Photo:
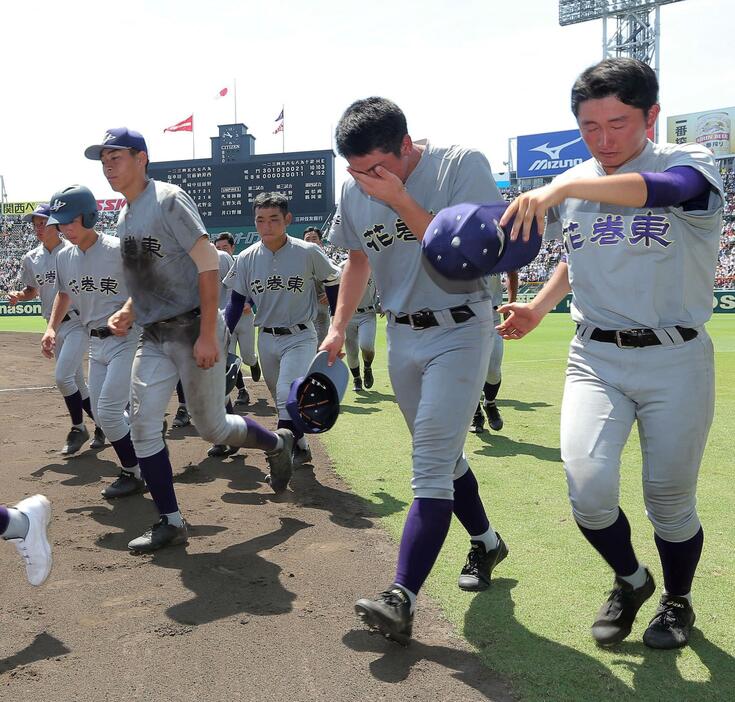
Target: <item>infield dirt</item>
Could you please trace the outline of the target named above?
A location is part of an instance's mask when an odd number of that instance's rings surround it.
[[[51,532],[55,564],[47,584],[37,589],[27,584],[21,560],[10,543],[0,547],[0,562],[4,575],[0,584],[0,687],[3,699],[21,702],[130,700],[197,701],[425,700],[430,701],[512,700],[508,686],[486,669],[427,597],[422,595],[414,628],[415,640],[406,649],[362,629],[353,612],[354,600],[375,594],[391,583],[397,547],[378,526],[373,506],[350,492],[333,470],[321,444],[312,438],[313,464],[299,467],[285,496],[275,497],[265,481],[267,470],[262,452],[243,449],[229,459],[211,459],[193,427],[169,431],[167,438],[181,510],[191,526],[188,546],[163,550],[151,556],[131,555],[126,544],[158,519],[149,494],[106,502],[99,493],[119,472],[110,444],[98,453],[87,450],[66,460],[59,453],[69,426],[62,398],[53,386],[53,364],[40,356],[40,335],[5,333],[0,334],[0,460],[5,482],[0,502],[11,505],[28,495],[41,492],[52,501],[54,513]],[[242,409],[272,428],[276,420],[265,384],[249,382],[252,405]],[[177,406],[172,398],[169,425]]]

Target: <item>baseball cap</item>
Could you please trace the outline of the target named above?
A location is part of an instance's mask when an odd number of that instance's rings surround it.
[[[305,375],[294,380],[291,385],[286,408],[296,428],[305,433],[321,433],[333,428],[339,414],[340,404],[343,398],[348,384],[349,372],[346,365],[341,359],[337,359],[332,366],[328,366],[328,351],[320,351],[313,359]]]
[[[32,213],[25,215],[22,219],[23,222],[31,222],[35,216],[46,218],[48,219],[51,213],[50,206],[48,203],[39,203]]]
[[[100,160],[102,151],[106,149],[134,149],[148,153],[147,145],[142,135],[138,131],[131,130],[126,127],[107,129],[102,144],[89,146],[84,153],[85,157],[92,160]]]
[[[541,240],[534,220],[529,240],[524,242],[520,236],[513,242],[509,236],[513,220],[504,229],[498,224],[509,203],[505,201],[486,204],[463,203],[442,209],[429,224],[422,242],[422,250],[426,267],[433,279],[441,285],[445,281],[472,281],[494,273],[518,270],[532,261],[539,252]]]

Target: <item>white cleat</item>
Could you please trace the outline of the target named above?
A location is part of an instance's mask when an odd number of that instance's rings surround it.
[[[24,560],[28,580],[31,585],[39,586],[47,579],[52,567],[52,554],[47,532],[51,517],[51,504],[45,496],[38,494],[20,501],[14,508],[26,515],[29,521],[29,529],[25,538],[9,539],[15,545],[16,549]]]

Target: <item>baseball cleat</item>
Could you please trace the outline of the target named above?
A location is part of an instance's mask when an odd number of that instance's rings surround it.
[[[103,430],[99,426],[95,426],[93,437],[88,447],[93,450],[97,450],[102,449],[105,445],[106,438]]]
[[[484,432],[484,419],[479,403],[477,409],[473,417],[472,422],[468,430],[470,433],[479,434]]]
[[[299,465],[311,463],[312,459],[312,455],[310,447],[308,445],[304,448],[300,447],[295,443],[293,453],[293,465]]]
[[[31,585],[39,586],[47,579],[52,567],[52,555],[47,533],[51,517],[51,504],[45,496],[37,494],[21,501],[14,507],[28,518],[29,528],[25,538],[7,539],[13,544],[25,563],[27,579]]]
[[[364,369],[364,387],[367,389],[371,389],[374,383],[374,378],[373,373],[371,367],[366,366]]]
[[[354,608],[357,615],[366,626],[371,630],[380,632],[386,637],[404,646],[410,643],[412,632],[413,615],[410,610],[410,602],[408,597],[400,587],[395,586],[379,594],[375,600],[364,598],[357,601]]]
[[[207,455],[210,457],[224,457],[236,454],[240,447],[229,446],[225,445],[217,445],[215,444],[208,450]]]
[[[361,392],[363,389],[362,379],[359,377],[355,377],[353,380],[353,391],[356,392]]]
[[[648,647],[659,649],[671,649],[683,647],[688,643],[691,630],[696,618],[691,604],[686,598],[664,594],[661,598],[655,615],[651,620],[643,636],[643,641]]]
[[[254,382],[258,382],[261,378],[261,369],[259,363],[256,361],[255,365],[249,367],[251,373],[251,377]]]
[[[274,432],[281,437],[283,441],[283,446],[280,450],[276,449],[265,452],[267,462],[270,468],[269,483],[276,494],[285,491],[292,475],[293,465],[294,436],[290,430],[281,427]]]
[[[238,395],[235,401],[235,406],[248,405],[250,404],[250,397],[247,389],[243,387],[238,391]]]
[[[503,427],[503,421],[496,404],[494,400],[490,402],[484,402],[483,407],[488,420],[488,424],[493,431],[500,431]]]
[[[187,523],[184,521],[180,527],[169,524],[166,515],[161,515],[160,520],[141,536],[129,542],[128,547],[131,551],[146,552],[152,552],[168,546],[172,546],[187,543],[188,539]]]
[[[465,591],[476,592],[483,591],[490,587],[492,570],[508,556],[508,547],[496,531],[498,544],[494,550],[486,551],[484,543],[479,541],[471,541],[471,547],[464,566],[459,577],[458,584],[459,588]]]
[[[102,496],[108,499],[112,499],[141,493],[145,491],[145,483],[142,479],[138,478],[131,472],[122,469],[117,479],[112,483],[101,491]]]
[[[180,405],[176,412],[176,414],[172,422],[172,428],[180,428],[185,427],[191,424],[191,418],[186,407]]]
[[[81,429],[74,427],[72,427],[67,436],[65,444],[60,453],[65,456],[72,455],[78,452],[84,445],[89,438],[89,433],[85,426]]]
[[[606,646],[618,643],[629,635],[637,613],[643,603],[651,597],[655,591],[655,584],[650,572],[646,567],[646,581],[640,588],[634,588],[627,582],[616,576],[613,587],[606,602],[602,605],[592,626],[592,636],[599,645]]]

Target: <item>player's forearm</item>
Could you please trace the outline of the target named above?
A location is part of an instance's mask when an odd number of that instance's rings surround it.
[[[63,292],[57,292],[53,305],[47,328],[56,331],[69,310],[71,300],[68,294]]]
[[[37,295],[37,289],[34,287],[27,286],[21,291],[10,291],[8,295],[14,295],[19,302],[23,302],[34,299]]]
[[[219,314],[218,303],[220,282],[219,275],[217,270],[211,270],[200,272],[198,280],[198,284],[200,296],[200,308],[201,312],[200,329],[200,335],[213,339],[216,335],[218,312]]]
[[[393,203],[392,207],[418,240],[421,241],[429,224],[433,220],[433,215],[423,208],[404,188],[400,197]]]
[[[542,316],[554,309],[558,304],[571,290],[568,277],[568,266],[566,262],[560,262],[551,278],[528,306],[541,313]]]
[[[370,267],[367,257],[363,255],[359,257],[350,257],[343,270],[340,282],[336,311],[331,325],[341,333],[345,331],[347,324],[354,314],[363,295],[370,275]]]
[[[595,202],[628,207],[641,207],[646,203],[648,191],[644,178],[638,173],[610,175],[602,177],[576,180],[567,182],[560,185],[564,198],[573,198]]]

